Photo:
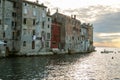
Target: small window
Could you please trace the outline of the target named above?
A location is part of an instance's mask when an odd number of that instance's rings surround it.
[[[0,21],[0,26],[1,24],[1,19]]]
[[[23,41],[23,46],[26,46],[26,41]]]
[[[52,42],[53,45],[57,44],[55,43],[57,42]]]
[[[47,33],[47,39],[50,39],[50,33]]]
[[[6,44],[3,45],[6,46],[7,43],[7,41],[4,41],[5,44],[6,42]]]
[[[15,33],[16,32],[12,32],[12,39],[14,39]]]
[[[5,39],[5,32],[3,32],[3,36]]]
[[[13,3],[13,8],[16,8],[16,2]]]
[[[50,21],[50,18],[48,18],[48,21]]]
[[[44,28],[45,22],[43,20],[42,25],[43,30]]]
[[[32,49],[35,49],[35,41],[32,41]]]
[[[33,30],[33,35],[35,35],[35,30]]]
[[[49,29],[49,24],[48,27]]]
[[[35,25],[35,19],[33,19],[33,25]]]
[[[16,13],[14,12],[12,12],[12,17],[16,17]]]
[[[27,3],[23,4],[26,6],[27,6]]]
[[[12,21],[12,27],[14,27],[14,21]]]
[[[26,20],[28,19],[24,18],[23,23],[26,24]]]

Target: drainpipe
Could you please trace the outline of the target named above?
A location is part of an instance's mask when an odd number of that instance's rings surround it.
[[[2,32],[4,35],[4,19],[5,7],[5,0],[3,0],[2,9]],[[2,38],[3,40],[3,37]]]
[[[5,10],[5,0],[3,0],[2,5],[2,32],[1,30],[2,34],[2,40],[4,40],[4,35],[3,37],[4,33],[4,27],[5,21],[4,23],[5,18],[4,20],[5,14],[4,16]],[[6,57],[6,53],[5,51],[5,55]],[[6,47],[5,46],[5,48],[6,48]],[[6,49],[5,50],[6,52]]]

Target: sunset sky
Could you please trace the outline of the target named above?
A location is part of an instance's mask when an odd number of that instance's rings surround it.
[[[120,0],[39,0],[39,3],[43,3],[51,10],[51,14],[53,14],[56,10],[58,8],[60,13],[63,13],[70,16],[71,15],[77,15],[77,20],[78,18],[81,22],[92,23],[94,27],[94,45],[97,46],[103,46],[116,47],[120,47]],[[34,0],[35,2],[37,0]],[[33,1],[31,0],[28,1]]]

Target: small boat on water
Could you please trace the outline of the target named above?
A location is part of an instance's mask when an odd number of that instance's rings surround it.
[[[113,51],[108,51],[104,49],[105,50],[100,52],[102,53],[113,53]]]

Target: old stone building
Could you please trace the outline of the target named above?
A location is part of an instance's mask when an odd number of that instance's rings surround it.
[[[93,25],[92,25],[89,23],[84,23],[82,24],[81,25],[81,49],[83,52],[86,51],[93,51]]]
[[[28,54],[36,55],[42,52],[42,53],[51,51],[51,49],[56,48],[57,48],[61,51],[68,52],[69,50],[75,52],[73,51],[77,52],[92,51],[93,49],[93,26],[85,23],[81,24],[80,20],[76,19],[76,15],[68,16],[65,15],[58,12],[58,9],[51,17],[50,12],[50,10],[43,4],[39,4],[38,0],[35,1],[37,2],[32,2],[25,0],[0,0],[0,41],[2,41],[7,44],[1,45],[0,46],[0,53],[3,52],[4,52],[4,56],[11,55],[30,55]]]
[[[6,48],[6,52],[9,52],[10,55],[10,51],[13,55],[14,52],[19,52],[20,50],[20,39],[21,25],[22,17],[21,19],[22,13],[22,6],[21,8],[22,4],[22,1],[20,0],[0,0],[0,5],[1,3],[0,7],[1,7],[0,11],[1,9],[0,14],[0,33],[1,31],[0,39],[6,43],[5,48]]]
[[[86,24],[88,23],[83,23],[81,24],[80,20],[78,20],[76,19],[76,15],[71,15],[71,17],[65,15],[58,12],[58,9],[55,14],[52,15],[52,19],[55,20],[61,24],[60,29],[60,47],[61,45],[63,50],[64,48],[64,51],[68,51],[69,50],[75,52],[73,51],[78,52],[82,52],[93,51],[93,25],[89,24],[90,23]]]
[[[80,21],[76,19],[76,15],[70,17],[60,13],[58,13],[58,10],[55,14],[54,13],[52,17],[53,21],[55,18],[57,22],[61,23],[61,36],[60,40],[61,38],[61,43],[62,49],[65,49],[63,50],[68,51],[68,49],[75,51],[73,50],[77,51],[80,51],[79,46],[80,48],[80,29],[81,25],[80,27],[81,23]]]
[[[53,51],[57,50],[58,52],[59,48],[61,51],[61,45],[60,47],[61,43],[61,38],[60,40],[61,36],[60,33],[61,35],[61,24],[56,21],[56,19],[54,20],[52,20],[51,33],[51,48]]]
[[[51,33],[51,18],[49,9],[47,13],[47,9],[46,11],[47,7],[42,4],[40,4],[37,2],[35,2],[23,1],[22,6],[23,9],[22,14],[22,28],[21,43],[22,44],[21,47],[21,51],[20,51],[21,53],[36,52],[42,52],[50,50]]]
[[[21,53],[36,52],[42,52],[48,51],[50,50],[51,40],[51,19],[50,10],[47,11],[47,7],[43,4],[39,4],[37,0],[37,2],[32,2],[24,0],[0,0],[0,40],[6,43],[4,46],[3,44],[1,48],[0,46],[0,51],[3,50],[5,51],[7,55],[13,55],[17,53]]]

